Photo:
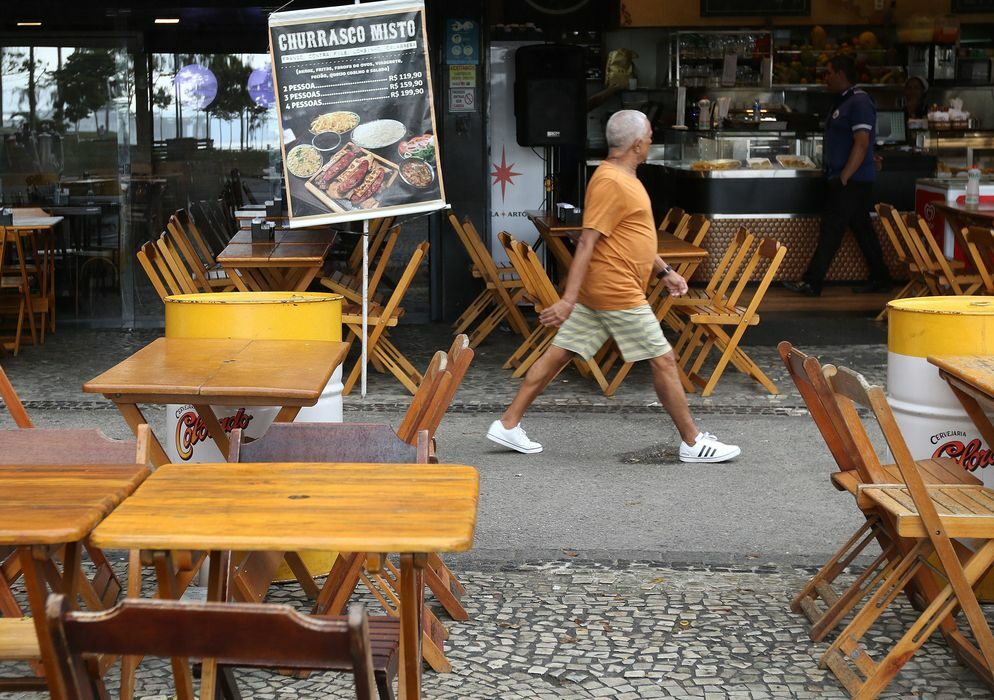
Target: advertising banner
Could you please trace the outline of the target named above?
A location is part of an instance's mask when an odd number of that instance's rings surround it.
[[[348,6],[271,13],[269,20],[270,46],[281,132],[282,155],[291,227],[393,216],[434,210],[445,207],[440,158],[438,153],[423,1],[389,0]]]

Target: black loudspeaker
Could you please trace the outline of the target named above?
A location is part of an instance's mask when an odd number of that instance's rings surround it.
[[[583,49],[577,46],[548,44],[519,47],[515,53],[515,94],[516,139],[520,146],[545,146],[584,145],[586,136],[586,97],[585,70]]]

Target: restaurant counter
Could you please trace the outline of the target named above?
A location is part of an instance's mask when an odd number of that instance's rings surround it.
[[[650,160],[639,168],[638,175],[649,193],[657,226],[670,207],[677,206],[692,214],[703,213],[711,220],[711,227],[702,244],[711,254],[695,275],[695,281],[706,281],[712,275],[723,252],[740,227],[746,227],[758,236],[774,237],[789,249],[776,279],[793,280],[801,277],[817,243],[825,193],[825,179],[821,169],[789,169],[776,166],[772,168],[700,171],[690,169],[690,163],[682,161]],[[935,158],[902,153],[897,155],[884,151],[883,169],[878,174],[873,201],[888,201],[904,211],[914,209],[915,180],[930,168],[934,169]],[[828,281],[861,280],[867,277],[865,262],[851,235],[847,235],[827,274]],[[882,230],[874,221],[891,275],[896,279],[904,274],[893,249]],[[588,177],[601,161],[588,159]]]

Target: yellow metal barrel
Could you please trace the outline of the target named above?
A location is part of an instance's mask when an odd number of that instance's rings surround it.
[[[297,292],[232,292],[222,293],[175,295],[165,298],[166,338],[216,338],[290,340],[342,341],[342,296],[334,294]],[[177,437],[185,416],[195,411],[194,407],[171,405],[167,407],[166,451],[172,461],[212,462],[225,460],[212,441],[202,442],[189,449],[179,450]],[[342,421],[341,368],[337,368],[316,406],[302,409],[296,418],[300,421],[337,422]],[[249,418],[245,433],[250,437],[261,437],[275,417],[279,407],[217,407],[213,408],[219,418],[237,414]],[[312,574],[328,573],[337,553],[303,553],[302,557]],[[275,576],[280,580],[292,579],[293,575],[284,562]]]

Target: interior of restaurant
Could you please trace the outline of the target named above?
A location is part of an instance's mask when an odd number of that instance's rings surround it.
[[[644,111],[654,125],[654,147],[641,176],[651,194],[657,222],[672,205],[712,217],[713,229],[703,246],[718,249],[745,219],[757,229],[775,227],[792,250],[776,279],[796,279],[806,257],[801,244],[816,237],[822,126],[833,100],[820,81],[828,57],[838,50],[853,55],[879,111],[878,140],[884,157],[877,194],[902,210],[914,210],[922,180],[961,175],[971,163],[994,175],[994,3],[958,0],[825,0],[663,3],[652,0],[427,0],[440,150],[445,153],[447,198],[457,216],[469,215],[499,260],[499,159],[495,134],[501,119],[490,95],[496,48],[546,42],[579,44],[586,55],[586,138],[582,146],[559,148],[556,198],[582,206],[583,183],[604,154],[603,127],[609,114],[626,106]],[[42,208],[65,219],[58,232],[55,287],[61,322],[130,327],[161,324],[162,305],[133,254],[158,234],[171,212],[182,208],[223,237],[225,213],[245,203],[262,203],[280,193],[282,172],[266,42],[266,16],[279,4],[251,5],[225,0],[156,5],[101,2],[36,2],[6,13],[0,27],[0,199],[5,206]],[[467,256],[441,214],[405,223],[397,257],[427,238],[432,252],[407,296],[408,319],[452,320],[472,300],[475,288]],[[445,20],[454,17],[475,18],[482,27],[477,108],[455,110],[443,52]],[[864,273],[858,251],[850,240],[828,279],[855,280]],[[727,159],[757,163],[749,175],[694,170],[694,163]],[[813,168],[793,178],[766,179],[784,157],[810,158]],[[906,82],[913,74],[925,78],[912,124],[908,122]],[[515,237],[534,240],[536,233],[522,211],[517,213]],[[296,8],[345,3],[298,0]],[[541,171],[541,154],[532,151],[525,156]],[[700,106],[706,97],[710,121],[702,123]],[[698,282],[710,273],[707,263],[698,272]],[[540,183],[530,197],[541,204]]]

